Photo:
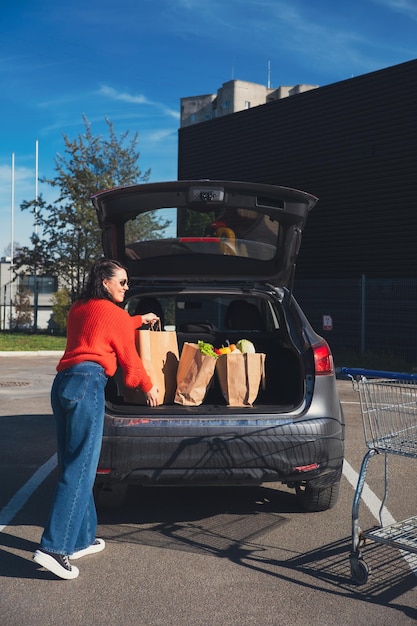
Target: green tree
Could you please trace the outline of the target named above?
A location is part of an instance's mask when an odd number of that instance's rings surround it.
[[[52,314],[48,329],[53,332],[61,333],[63,334],[66,330],[68,313],[71,305],[71,295],[68,289],[62,288],[52,295]]]
[[[65,153],[55,155],[56,177],[42,180],[58,191],[59,197],[51,204],[46,204],[42,197],[22,204],[20,209],[32,211],[36,227],[31,239],[32,247],[23,247],[16,250],[15,263],[16,270],[24,266],[36,275],[57,275],[64,286],[69,289],[72,302],[79,295],[91,266],[98,257],[102,256],[101,237],[96,215],[90,199],[94,193],[111,187],[149,181],[150,170],[143,172],[139,169],[138,162],[140,155],[137,151],[138,133],[130,139],[128,131],[117,137],[111,122],[106,119],[108,138],[93,135],[90,124],[84,116],[85,132],[72,140],[64,133]],[[145,215],[141,221],[141,227],[155,239],[168,224],[159,221],[150,215]]]
[[[19,286],[16,295],[14,307],[15,311],[15,316],[12,320],[12,324],[13,328],[18,329],[26,329],[30,327],[32,323],[32,309],[30,301],[30,291],[22,286]]]

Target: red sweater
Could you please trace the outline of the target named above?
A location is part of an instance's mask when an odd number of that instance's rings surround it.
[[[91,299],[85,302],[78,301],[72,305],[68,316],[66,350],[57,367],[58,372],[84,361],[92,361],[101,364],[108,376],[115,375],[118,362],[123,370],[126,387],[140,387],[145,393],[151,389],[153,385],[136,350],[134,330],[143,324],[141,316],[130,316],[128,312],[106,299]]]

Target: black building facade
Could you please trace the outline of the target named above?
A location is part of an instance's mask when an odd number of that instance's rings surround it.
[[[366,275],[370,277],[417,277],[417,247],[415,242],[417,222],[417,60],[320,88],[179,130],[178,179],[210,178],[245,180],[299,188],[317,196],[319,201],[309,218],[304,235],[297,271],[298,278],[336,278]]]
[[[349,347],[358,351],[382,348],[405,355],[409,360],[417,359],[417,61],[415,60],[313,90],[179,130],[178,179],[210,178],[244,180],[295,187],[316,195],[320,200],[309,217],[304,234],[296,274],[295,289],[297,297],[315,327],[336,347]],[[331,330],[322,327],[322,318],[331,315],[333,323]]]

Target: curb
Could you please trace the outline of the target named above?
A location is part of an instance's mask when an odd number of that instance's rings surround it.
[[[0,357],[5,357],[26,356],[60,356],[64,354],[64,351],[54,351],[40,350],[38,351],[0,351]]]

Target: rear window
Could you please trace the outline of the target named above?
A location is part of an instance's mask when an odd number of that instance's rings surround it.
[[[259,211],[246,208],[228,207],[206,212],[200,212],[187,207],[155,209],[142,213],[124,224],[125,253],[127,258],[132,260],[145,258],[187,254],[198,255],[212,255],[216,256],[227,255],[262,261],[271,261],[275,256],[279,244],[280,230],[279,222],[270,216]]]

